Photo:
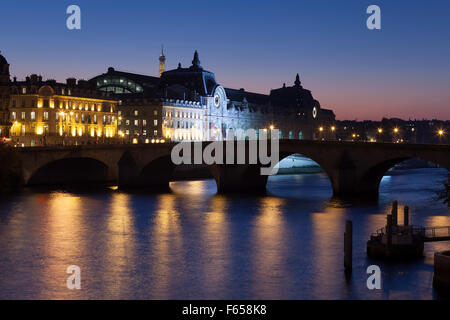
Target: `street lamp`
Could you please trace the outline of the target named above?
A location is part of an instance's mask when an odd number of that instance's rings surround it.
[[[382,128],[378,128],[378,132],[379,134],[383,133],[383,129]]]
[[[399,129],[397,127],[395,128],[394,129],[394,133],[398,133]]]
[[[331,126],[331,131],[333,131],[334,132],[336,128],[334,127],[336,126]]]
[[[322,127],[323,126],[319,127],[319,131],[321,132],[325,129]]]

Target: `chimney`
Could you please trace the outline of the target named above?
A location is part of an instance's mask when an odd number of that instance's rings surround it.
[[[75,87],[76,85],[77,80],[74,78],[70,78],[66,79],[66,84],[71,87]]]

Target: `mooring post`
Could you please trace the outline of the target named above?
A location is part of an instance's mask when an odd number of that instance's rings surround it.
[[[387,216],[386,235],[387,233],[387,254],[389,255],[391,250],[392,244],[392,232],[393,216],[389,214]]]
[[[408,226],[409,224],[409,208],[410,207],[406,206],[404,208],[404,226]]]
[[[345,272],[349,273],[350,272],[352,271],[352,221],[348,220],[346,222],[344,237],[344,262]]]
[[[398,201],[394,201],[392,204],[392,226],[397,226],[398,224]]]

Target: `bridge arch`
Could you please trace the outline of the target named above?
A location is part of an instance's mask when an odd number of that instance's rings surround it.
[[[94,184],[106,183],[109,179],[108,172],[109,168],[105,163],[97,159],[89,157],[70,157],[68,158],[63,158],[47,162],[32,172],[26,183],[29,185],[66,185],[81,184],[85,183]]]
[[[293,192],[297,194],[301,188],[303,195],[307,194],[312,190],[304,190],[310,188],[311,186],[318,187],[323,191],[330,192],[330,197],[333,192],[333,184],[330,176],[326,169],[318,162],[303,153],[297,152],[293,152],[289,153],[280,154],[280,160],[277,165],[279,167],[277,172],[278,178],[273,178],[269,175],[267,187],[270,192],[279,192],[277,189],[288,183],[294,184],[296,189],[300,189]],[[291,174],[298,175],[303,178],[291,179],[286,176]],[[312,174],[314,174],[314,178],[310,178]]]
[[[138,180],[141,185],[145,187],[155,188],[159,190],[164,191],[169,189],[169,183],[172,177],[176,166],[171,160],[170,154],[158,157],[145,164],[141,171],[140,171]]]
[[[428,157],[418,156],[406,156],[404,157],[397,157],[385,160],[371,167],[365,171],[358,183],[358,188],[361,193],[368,194],[374,194],[378,195],[381,181],[382,179],[390,169],[403,162],[407,160],[416,159],[424,160],[438,165],[445,169],[450,170],[450,166],[446,163],[444,163],[438,159]]]

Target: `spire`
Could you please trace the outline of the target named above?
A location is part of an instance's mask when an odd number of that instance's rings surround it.
[[[299,75],[297,72],[295,83],[294,82],[295,86],[300,86],[301,84],[299,76]]]
[[[161,46],[161,53],[159,59],[159,75],[161,78],[162,73],[165,72],[165,63],[166,59],[164,53],[164,48],[162,44]]]
[[[194,57],[192,61],[192,67],[200,69],[202,68],[200,63],[199,56],[197,50],[196,50],[194,54]]]

